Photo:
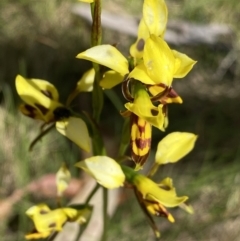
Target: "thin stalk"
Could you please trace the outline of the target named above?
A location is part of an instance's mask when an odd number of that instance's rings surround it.
[[[99,84],[99,83],[102,78],[102,76],[99,65],[95,63],[93,63],[93,67],[95,71],[95,78],[93,86],[92,100],[93,110],[93,114],[94,120],[98,123],[99,121],[103,106],[104,102],[103,93],[103,91]],[[101,17],[102,5],[101,0],[95,0],[91,5],[92,18],[93,24],[92,22],[91,42],[92,47],[95,46],[100,45],[102,40],[102,34]]]
[[[107,236],[108,220],[107,208],[108,206],[108,189],[104,188],[103,189],[103,232],[102,236],[101,241],[105,241],[107,240]]]
[[[91,199],[97,191],[99,188],[101,186],[97,183],[94,188],[91,192],[87,198],[85,202],[85,204],[88,204],[89,203]]]
[[[92,27],[92,33],[91,38],[92,46],[100,45],[102,40],[102,32],[101,21],[101,17],[102,5],[101,0],[96,0],[91,4],[92,20],[93,20]]]
[[[91,199],[97,191],[99,189],[100,185],[97,183],[94,188],[93,188],[91,192],[88,196],[85,202],[86,206],[90,201]],[[79,241],[79,240],[81,236],[85,230],[87,226],[88,223],[86,223],[84,227],[83,225],[80,229],[79,227],[78,233],[75,239],[75,241]],[[90,221],[89,219],[88,222]]]
[[[31,143],[29,147],[29,151],[32,151],[33,148],[38,141],[41,140],[42,137],[44,136],[55,127],[55,123],[52,124],[40,133]]]

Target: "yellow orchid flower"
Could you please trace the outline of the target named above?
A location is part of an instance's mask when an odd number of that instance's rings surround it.
[[[142,175],[136,175],[136,176],[133,181],[134,184],[137,189],[142,195],[144,200],[155,202],[159,203],[167,207],[176,207],[180,204],[184,202],[189,198],[185,196],[181,197],[177,197],[175,192],[173,192],[163,189],[160,187],[150,179]]]
[[[33,220],[36,230],[37,231],[26,235],[25,238],[28,239],[34,239],[45,238],[49,236],[52,232],[57,231],[61,231],[63,226],[67,220],[68,219],[66,213],[61,209],[49,210],[51,209],[47,210],[45,206],[44,209],[40,206],[34,206],[27,210],[26,214]],[[31,215],[28,214],[31,213]]]
[[[27,79],[21,76],[22,75],[17,75],[16,80],[16,88],[17,92],[20,97],[26,104],[21,105],[20,108],[23,114],[36,119],[40,119],[47,123],[51,122],[55,120],[54,110],[58,108],[63,106],[59,101],[59,97],[57,89],[50,83],[44,80],[36,79]]]
[[[75,164],[75,166],[80,168],[82,169],[94,178],[98,183],[106,188],[110,189],[117,188],[123,185],[125,178],[125,176],[120,166],[116,161],[109,157],[105,156],[95,156],[88,158]]]
[[[125,117],[130,116],[131,120],[130,127],[131,127],[130,134],[131,154],[132,158],[136,165],[135,170],[141,169],[148,157],[150,151],[152,134],[151,127],[154,126],[163,131],[164,131],[164,125],[165,117],[162,109],[163,105],[161,103],[157,106],[153,105],[146,88],[143,84],[138,81],[134,81],[134,94],[133,101],[125,104],[127,110],[121,113]]]
[[[164,179],[159,185],[147,177],[136,172],[132,169],[122,165],[122,169],[126,177],[127,182],[133,185],[137,198],[142,208],[150,214],[158,216],[162,216],[168,218],[169,222],[174,222],[173,216],[169,213],[165,207],[169,207],[170,208],[179,206],[189,198],[186,196],[178,197],[175,189],[172,184],[172,180],[169,178]],[[150,217],[150,221],[152,222],[152,227],[155,227],[154,222]],[[156,229],[155,232],[156,234]]]
[[[171,86],[173,78],[183,78],[192,68],[196,61],[195,61],[183,54],[176,51],[172,51],[164,40],[160,37],[154,36],[156,35],[151,35],[146,41],[144,48],[143,55],[143,62],[137,65],[129,74],[128,78],[133,78],[138,80],[145,84],[150,85],[155,85],[162,84],[166,86]]]
[[[145,84],[152,85],[156,85],[161,83],[170,88],[173,78],[182,78],[188,73],[196,62],[185,55],[174,50],[171,50],[167,44],[162,38],[166,28],[168,14],[166,5],[164,0],[145,0],[143,6],[143,17],[139,24],[137,41],[130,47],[130,53],[134,60],[134,68],[130,73],[129,78],[133,78],[140,81]],[[110,45],[100,45],[91,48],[77,55],[77,58],[85,59],[107,67],[118,74],[118,78],[112,76],[111,81],[102,79],[101,83],[102,88],[111,88],[121,82],[125,75],[129,73],[129,68],[127,59],[114,47]],[[143,63],[141,60],[143,56]]]
[[[26,215],[30,217],[34,223],[35,229],[32,233],[25,235],[26,240],[45,238],[49,236],[56,231],[58,232],[62,230],[63,226],[67,221],[72,222],[77,222],[80,224],[84,223],[89,218],[92,208],[86,205],[79,206],[75,208],[73,207],[68,207],[60,208],[52,210],[45,204],[41,204],[33,206],[26,211]]]
[[[164,117],[162,109],[163,105],[154,106],[151,100],[150,99],[149,95],[146,90],[146,89],[140,82],[136,81],[134,84],[134,98],[133,102],[129,102],[125,104],[126,109],[131,112],[133,113],[142,119],[146,121],[157,128],[163,131],[164,131],[163,125],[164,123]]]
[[[29,117],[42,120],[47,124],[56,122],[56,127],[59,132],[77,144],[81,148],[88,152],[90,151],[90,139],[87,127],[85,123],[82,119],[71,116],[71,112],[64,105],[59,102],[59,97],[57,89],[50,83],[44,80],[36,79],[27,79],[18,74],[15,81],[17,93],[20,97],[25,103],[20,106],[21,112]]]

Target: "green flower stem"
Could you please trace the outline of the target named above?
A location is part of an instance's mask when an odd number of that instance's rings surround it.
[[[86,205],[90,202],[91,199],[100,187],[101,186],[97,183],[94,188],[93,188],[91,192],[88,196],[85,202],[85,206]],[[89,221],[91,220],[89,219],[87,223],[79,229],[78,233],[75,239],[75,241],[78,241],[85,230],[87,226]]]
[[[135,99],[138,95],[142,96],[145,96],[146,94],[148,95],[146,91],[146,87],[140,82],[139,81],[135,81],[133,85],[132,86],[132,92],[134,96]]]
[[[136,172],[131,168],[127,166],[123,165],[121,167],[127,181],[131,183],[135,182],[133,181],[136,175],[138,175],[138,173]]]
[[[93,117],[94,121],[98,124],[102,110],[104,104],[103,91],[99,84],[99,83],[102,78],[102,74],[100,70],[100,66],[97,64],[93,63],[93,67],[95,71],[95,78],[93,86],[92,100],[93,112]],[[101,9],[102,7],[101,0],[95,0],[91,5],[91,9],[93,22],[92,27],[92,34],[91,38],[92,46],[100,45],[102,40],[101,14]],[[106,189],[104,187],[103,192],[103,227],[104,225],[103,232],[102,241],[105,241],[107,236],[107,207],[108,203],[107,201],[108,197],[108,193]],[[102,141],[102,139],[101,135],[99,140],[99,135],[100,133],[98,131],[97,136],[95,136],[93,132],[93,135],[98,139],[97,141],[93,140],[93,146],[94,154],[97,155],[102,155],[106,152],[104,146],[101,145],[100,147],[96,145],[96,144],[100,143],[100,138]]]
[[[101,241],[105,241],[107,240],[107,236],[108,220],[107,208],[108,206],[108,189],[104,188],[103,189],[103,222],[104,220],[103,225],[103,232],[102,236]]]
[[[91,5],[91,10],[93,23],[92,24],[92,37],[91,35],[92,46],[100,45],[102,40],[102,34],[101,19],[101,15],[102,5],[101,0],[95,0]]]
[[[99,122],[101,113],[103,108],[104,102],[103,91],[99,84],[99,83],[102,78],[99,68],[99,65],[95,64],[93,64],[93,66],[95,70],[95,78],[93,86],[92,99],[93,112],[93,116],[94,120],[98,123]]]
[[[88,204],[89,203],[91,199],[97,191],[99,189],[100,185],[97,183],[94,188],[93,188],[91,192],[87,198],[85,202],[85,204]]]
[[[102,89],[99,85],[99,83],[102,78],[102,74],[101,74],[99,65],[95,63],[93,63],[93,67],[95,71],[95,78],[93,88],[92,98],[93,112],[93,116],[96,122],[98,123],[99,121],[103,106],[103,102],[104,98],[103,97],[103,93]],[[102,37],[101,16],[101,12],[102,8],[101,0],[95,0],[91,5],[92,21],[93,19],[92,27],[91,42],[91,46],[101,45]]]
[[[31,143],[29,147],[29,151],[32,151],[33,148],[38,141],[50,131],[55,127],[55,123],[52,124],[40,133]]]
[[[158,170],[160,165],[157,163],[153,163],[153,164],[149,171],[147,175],[148,177],[152,177],[157,171]]]

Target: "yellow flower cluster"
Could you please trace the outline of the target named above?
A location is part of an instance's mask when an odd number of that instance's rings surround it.
[[[102,186],[109,189],[124,186],[132,188],[141,207],[149,219],[156,236],[160,236],[153,219],[151,215],[166,217],[170,222],[174,222],[174,218],[166,208],[181,207],[189,212],[193,211],[184,202],[189,198],[185,196],[178,197],[171,178],[166,178],[158,184],[149,179],[158,169],[160,165],[177,162],[191,151],[194,146],[197,136],[191,133],[181,132],[175,132],[168,135],[159,142],[155,158],[155,162],[152,166],[147,177],[137,172],[142,169],[148,157],[151,148],[152,126],[164,132],[168,124],[167,105],[171,103],[182,103],[182,99],[172,87],[173,78],[183,78],[188,74],[196,62],[184,54],[170,48],[164,38],[168,14],[167,7],[164,0],[144,0],[143,7],[143,16],[139,24],[137,41],[129,48],[130,57],[126,58],[116,47],[106,44],[92,47],[77,55],[77,58],[90,61],[99,66],[100,81],[96,82],[97,68],[92,68],[84,74],[77,84],[75,89],[69,96],[65,105],[60,103],[57,89],[47,81],[36,79],[27,79],[19,75],[16,78],[16,88],[20,98],[25,102],[20,107],[21,112],[27,116],[43,121],[44,125],[55,124],[58,132],[67,137],[85,151],[90,152],[92,143],[94,155],[79,162],[75,165],[90,175]],[[98,146],[102,153],[96,152],[96,143],[101,143],[97,125],[91,116],[85,114],[85,118],[81,118],[69,109],[69,105],[80,92],[94,92],[97,82],[97,88],[104,89],[110,89],[117,85],[122,83],[122,91],[127,103],[123,106],[127,109],[121,111],[121,115],[130,119],[129,133],[129,144],[131,148],[131,159],[136,164],[134,169],[120,164],[115,160],[105,155],[102,146]],[[85,220],[86,207],[80,210],[69,207],[51,210],[45,204],[32,207],[27,211],[27,215],[32,219],[35,225],[36,232],[27,235],[26,239],[37,238],[44,238],[48,236],[54,231],[60,231],[66,222],[80,222]],[[57,175],[58,196],[60,197],[67,187],[71,176],[65,167]],[[95,6],[97,1],[81,0]]]
[[[163,38],[166,28],[168,14],[166,5],[163,0],[145,0],[143,6],[143,17],[139,25],[137,41],[130,47],[130,52],[131,56],[130,60],[126,59],[116,48],[111,45],[103,45],[95,46],[77,55],[77,58],[88,60],[107,67],[110,69],[104,73],[103,77],[100,84],[103,88],[107,89],[111,88],[120,83],[127,82],[123,84],[123,92],[130,93],[124,95],[129,102],[125,104],[127,110],[123,115],[132,116],[132,128],[131,132],[133,135],[131,140],[132,152],[132,157],[137,165],[136,168],[141,168],[147,158],[150,150],[149,139],[151,132],[150,128],[142,128],[139,124],[136,134],[136,129],[137,123],[141,123],[145,121],[163,131],[168,124],[167,107],[167,103],[182,103],[182,100],[172,88],[172,84],[173,78],[184,78],[196,62],[184,54],[170,48]],[[132,86],[132,91],[128,91],[129,82]],[[148,153],[145,152],[148,145]],[[147,136],[146,140],[142,136]],[[144,135],[143,132],[149,132]],[[133,61],[134,65],[130,65]]]

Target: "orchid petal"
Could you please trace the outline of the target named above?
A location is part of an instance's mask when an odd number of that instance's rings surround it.
[[[193,67],[197,62],[187,56],[187,55],[174,50],[172,50],[173,53],[175,58],[179,60],[180,63],[173,76],[175,78],[182,78],[186,76],[191,70]]]
[[[84,150],[88,152],[90,151],[90,138],[89,136],[87,127],[85,123],[82,119],[74,117],[70,117],[70,118],[59,121],[56,122],[56,128],[60,133],[68,138]]]
[[[129,102],[125,104],[125,107],[130,111],[141,118],[142,119],[148,122],[152,125],[158,128],[163,131],[164,131],[163,125],[164,121],[164,117],[162,109],[162,105],[155,106],[153,105],[147,92],[141,84],[136,83],[135,85],[135,89],[136,91],[134,97],[134,101],[133,103]]]
[[[100,82],[100,86],[104,88],[105,89],[110,89],[114,87],[122,82],[124,78],[124,76],[112,70],[105,72],[104,75],[103,79]]]
[[[105,156],[95,156],[86,159],[75,164],[75,166],[79,167],[81,168],[95,179],[98,183],[106,188],[110,189],[117,188],[123,185],[125,178],[125,176],[120,166],[116,161],[109,157]]]
[[[78,92],[91,92],[93,90],[93,86],[95,75],[95,71],[92,67],[91,69],[85,72],[81,78],[77,83],[77,88]]]
[[[162,36],[166,28],[168,14],[167,7],[164,0],[144,0],[143,9],[143,18],[149,30],[150,34],[153,34],[157,36]]]
[[[40,116],[44,116],[43,120],[47,122],[53,121],[54,117],[53,111],[58,107],[63,106],[62,104],[58,102],[58,93],[54,86],[48,82],[43,80],[35,79],[27,79],[23,77],[19,74],[16,78],[16,83],[15,81],[17,93],[20,97],[27,105],[31,106],[39,112],[41,114],[36,114],[40,119]],[[27,113],[26,109],[26,105],[25,107],[25,111],[23,107],[23,112]]]
[[[131,45],[130,50],[130,52],[131,56],[137,59],[138,59],[142,58],[143,54],[144,47],[146,39],[150,36],[148,28],[143,19],[142,18],[139,24],[138,31],[138,35],[137,39],[135,43]]]
[[[144,50],[143,58],[144,60],[144,64],[147,70],[149,77],[153,80],[155,84],[157,84],[161,83],[166,85],[167,86],[171,86],[175,67],[175,59],[173,54],[171,50],[167,44],[162,38],[151,35],[151,37],[147,39]]]
[[[67,105],[69,105],[76,96],[81,92],[91,92],[93,90],[93,86],[95,75],[95,71],[92,67],[91,69],[85,72],[81,78],[77,83],[77,85],[75,89],[69,96],[67,101]]]
[[[142,175],[139,174],[134,177],[134,181],[133,181],[137,188],[142,194],[144,199],[151,201],[156,201],[167,207],[175,207],[184,202],[189,198],[185,196],[181,197],[177,197],[175,192],[165,190],[161,188],[154,182],[150,179]]]
[[[128,77],[130,79],[132,78],[140,81],[145,84],[150,85],[155,85],[155,84],[154,80],[150,78],[147,72],[147,70],[143,63],[142,63],[138,65],[130,72],[130,73]]]
[[[68,188],[71,178],[71,174],[65,164],[63,164],[56,174],[56,184],[57,188],[58,196],[62,196],[63,192]]]
[[[178,161],[183,157],[186,155],[193,149],[197,136],[191,133],[181,132],[174,132],[169,134],[160,141],[158,145],[155,160],[156,163],[160,165],[170,163],[174,163]]]
[[[126,58],[121,54],[121,52],[111,45],[101,45],[90,48],[76,56],[76,57],[80,59],[83,59],[91,61],[107,67],[123,75],[127,74],[129,72],[128,69],[128,62]]]
[[[186,201],[189,198],[186,196],[178,197],[176,194],[175,189],[167,190],[164,189],[158,186],[158,184],[152,181],[152,180],[145,176],[135,172],[130,168],[122,165],[122,169],[126,177],[127,181],[134,185],[138,192],[140,192],[144,201],[152,201],[158,203],[167,207],[175,207]]]

